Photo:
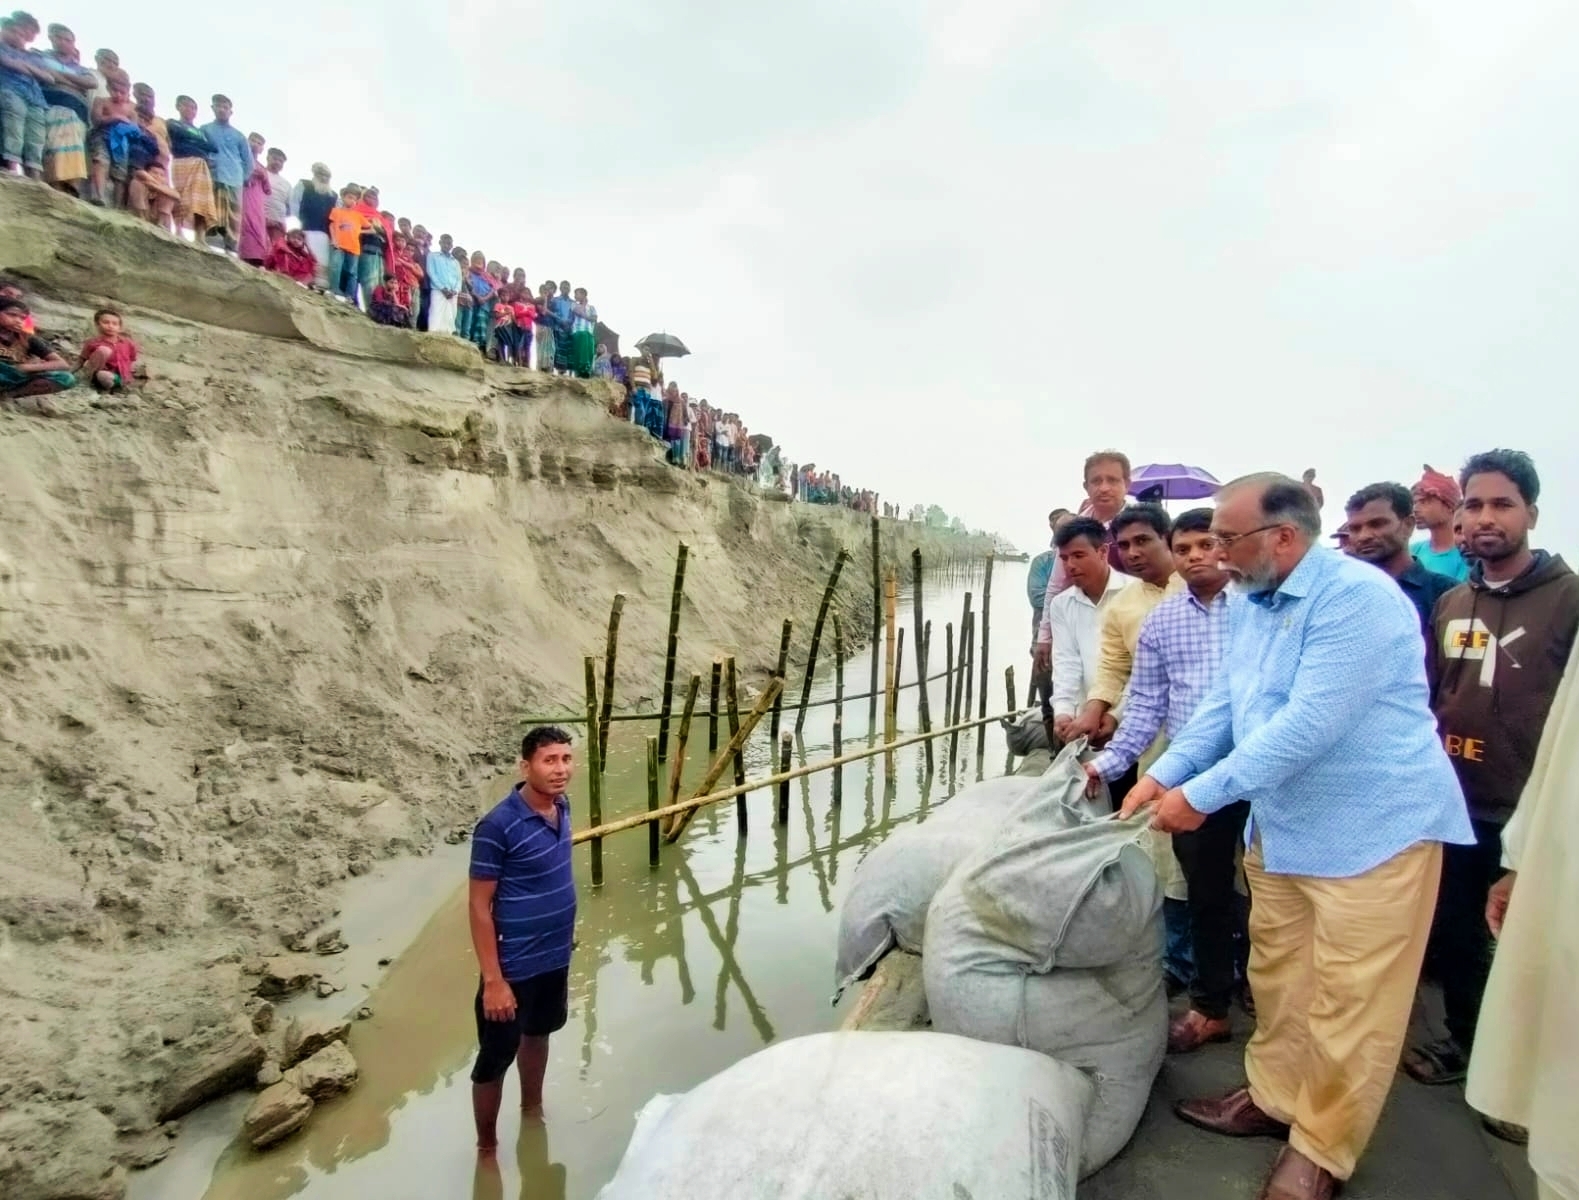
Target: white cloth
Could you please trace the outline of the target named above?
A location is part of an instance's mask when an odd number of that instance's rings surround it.
[[[455,335],[458,306],[456,297],[446,297],[441,291],[435,290],[430,293],[429,318],[429,333]]]
[[[1080,587],[1072,584],[1054,597],[1047,607],[1053,649],[1052,664],[1052,706],[1055,717],[1078,715],[1095,680],[1101,660],[1100,636],[1101,618],[1116,595],[1139,582],[1136,578],[1111,569],[1106,587],[1099,601],[1093,602]]]
[[[1548,1194],[1559,1200],[1579,1200],[1579,1025],[1574,1019],[1579,1012],[1579,869],[1579,721],[1579,653],[1573,654],[1552,706],[1529,780],[1503,838],[1505,861],[1517,876],[1482,1006],[1467,1084],[1468,1103],[1488,1116],[1529,1128],[1529,1163]]]
[[[305,241],[317,264],[315,274],[314,282],[317,287],[324,288],[328,287],[328,269],[331,244],[329,235],[325,232],[307,231],[304,234]]]

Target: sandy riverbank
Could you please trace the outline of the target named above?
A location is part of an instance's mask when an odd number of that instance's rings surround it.
[[[741,483],[674,472],[643,433],[607,419],[601,387],[524,377],[449,359],[406,334],[349,327],[326,303],[121,219],[0,179],[0,267],[29,276],[43,328],[79,336],[102,299],[121,302],[153,375],[136,397],[105,409],[73,395],[57,422],[0,414],[0,467],[8,501],[0,532],[0,668],[6,678],[0,751],[0,991],[0,1192],[16,1199],[121,1196],[125,1164],[158,1155],[165,1124],[247,1079],[264,1049],[249,1020],[256,959],[331,923],[347,882],[430,848],[473,816],[473,787],[507,766],[518,714],[579,697],[583,654],[599,649],[612,593],[627,592],[616,702],[643,705],[658,692],[675,544],[691,545],[680,660],[685,673],[733,652],[747,680],[759,680],[776,655],[778,620],[793,615],[801,654],[829,566],[842,544],[866,562],[866,523],[852,513],[765,501]],[[967,547],[915,527],[885,523],[893,552],[964,553]],[[866,589],[855,565],[839,596],[852,630]],[[355,973],[356,937],[347,953],[313,960],[326,974]]]

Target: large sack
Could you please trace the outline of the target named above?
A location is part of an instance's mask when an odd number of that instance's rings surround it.
[[[737,1063],[681,1097],[658,1096],[642,1109],[619,1169],[597,1200],[827,1200],[838,1197],[908,1200],[1073,1200],[1086,1110],[1094,1091],[1090,1081],[1077,1069],[1030,1051],[929,1032],[844,1032],[818,1034],[778,1043]]]
[[[943,880],[970,852],[986,842],[1011,811],[1040,781],[1035,777],[1006,776],[971,785],[931,811],[921,823],[900,828],[872,848],[857,867],[841,906],[835,974],[839,992],[870,973],[879,959],[894,946],[919,954],[927,909]]]
[[[1097,1090],[1083,1139],[1082,1176],[1100,1168],[1127,1143],[1139,1121],[1166,1049],[1167,1008],[1162,979],[1161,887],[1140,841],[1147,816],[1125,823],[1093,817],[1083,799],[1084,775],[1074,752],[1066,752],[999,828],[992,841],[965,860],[939,890],[927,915],[922,963],[929,1010],[935,1029],[1038,1050],[1091,1073]]]
[[[1053,750],[1047,724],[1039,707],[1027,710],[1015,716],[1003,718],[1001,722],[1009,751],[1016,756],[1027,756],[1038,750]]]

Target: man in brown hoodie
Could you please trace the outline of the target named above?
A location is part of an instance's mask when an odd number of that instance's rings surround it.
[[[1438,904],[1426,966],[1443,985],[1448,1039],[1412,1049],[1404,1056],[1404,1069],[1423,1083],[1449,1083],[1465,1077],[1493,950],[1484,916],[1489,888],[1501,875],[1501,835],[1530,776],[1543,726],[1579,631],[1579,579],[1559,557],[1529,547],[1529,532],[1536,526],[1539,479],[1532,460],[1523,452],[1500,449],[1472,456],[1462,471],[1464,535],[1477,560],[1469,580],[1442,596],[1435,607],[1427,668],[1440,734],[1463,787],[1478,844],[1445,847]]]

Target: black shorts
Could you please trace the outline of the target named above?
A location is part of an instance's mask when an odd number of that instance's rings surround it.
[[[545,1037],[563,1028],[568,1018],[568,966],[510,983],[516,1002],[514,1018],[501,1022],[486,1020],[483,1009],[481,980],[474,1003],[479,1051],[471,1076],[473,1083],[490,1083],[502,1080],[515,1059],[522,1037]]]

